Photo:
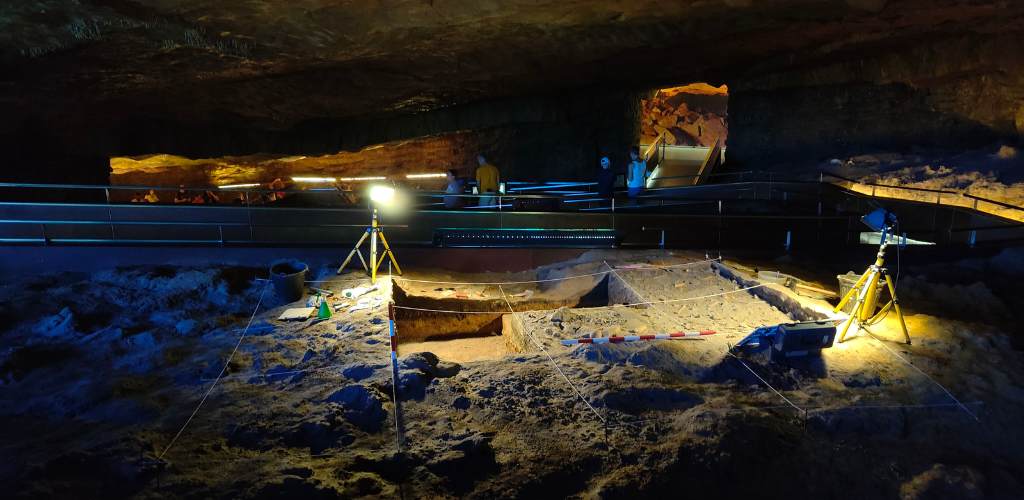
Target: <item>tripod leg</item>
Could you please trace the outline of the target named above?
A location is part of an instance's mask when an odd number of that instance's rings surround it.
[[[851,289],[847,293],[835,308],[833,312],[839,312],[854,296],[858,291],[865,281],[870,274],[870,270],[861,275],[861,276]]]
[[[853,323],[858,320],[861,316],[869,286],[874,286],[876,282],[878,270],[871,268],[860,279],[855,287],[851,289],[850,294],[857,292],[857,297],[850,314],[850,318],[844,325],[841,331],[838,339],[839,343],[845,342],[845,337]]]
[[[889,301],[873,316],[866,322],[872,324],[876,323],[879,320],[886,314],[893,305],[893,301]]]
[[[908,345],[912,343],[905,322],[902,312],[897,299],[894,285],[890,276],[887,273],[885,276],[888,289],[891,295],[892,303],[897,315],[905,341]]]
[[[849,319],[845,321],[839,335],[838,339],[838,343],[844,342],[847,333],[849,329],[856,320],[855,316],[851,315]]]
[[[381,231],[380,235],[386,254],[390,259],[395,268],[396,274],[401,275],[402,273],[401,269],[394,254],[393,253],[384,235],[383,231]]]
[[[357,251],[356,255],[358,256],[365,271],[369,272],[369,268],[367,262],[360,251]]]
[[[365,231],[361,237],[350,252],[337,271],[337,274],[340,274],[350,261],[352,259],[353,255],[358,253],[360,259],[363,263],[364,269],[366,268],[366,264],[362,256],[359,252],[359,248],[367,237],[367,233]]]

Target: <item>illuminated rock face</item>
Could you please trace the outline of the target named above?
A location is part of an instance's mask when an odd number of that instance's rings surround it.
[[[600,149],[620,150],[639,137],[638,130],[608,124],[635,121],[639,110],[632,94],[695,80],[730,86],[730,159],[747,162],[839,147],[930,145],[1020,135],[1024,104],[1021,79],[1024,3],[993,0],[825,1],[785,0],[758,2],[736,0],[663,2],[652,0],[437,1],[399,0],[389,2],[308,0],[300,3],[229,0],[139,0],[132,2],[76,2],[39,0],[13,3],[0,13],[0,132],[6,157],[4,178],[103,179],[108,156],[165,153],[197,158],[260,153],[319,155],[417,137],[466,130],[503,129],[511,155],[506,161],[540,175],[552,166],[584,176]],[[550,162],[532,151],[558,150]]]
[[[726,86],[716,87],[701,83],[684,86],[660,89],[642,101],[643,110],[640,117],[641,143],[650,144],[660,136],[664,137],[667,144],[683,146],[700,146],[711,147],[718,138],[725,146],[728,133],[727,117],[728,93]]]
[[[296,176],[329,177],[384,177],[404,182],[409,174],[442,174],[452,168],[464,177],[471,177],[476,163],[476,155],[492,143],[494,138],[471,132],[461,132],[371,146],[357,151],[315,156],[290,156],[265,154],[196,159],[166,154],[111,158],[111,183],[122,185],[165,185],[212,186],[249,183],[269,183],[276,178],[286,179]],[[432,189],[443,188],[446,179],[442,178],[427,178],[412,180],[413,184]]]

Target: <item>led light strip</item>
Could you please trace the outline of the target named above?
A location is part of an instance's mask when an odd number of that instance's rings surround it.
[[[229,189],[244,188],[257,187],[261,185],[258,183],[248,183],[244,184],[234,184],[224,185],[218,186],[218,189]]]
[[[421,173],[419,174],[407,174],[406,177],[408,179],[415,179],[436,178],[442,178],[446,177],[447,173]]]
[[[367,181],[387,180],[387,177],[381,176],[351,177],[344,177],[340,178],[330,177],[311,177],[304,176],[300,177],[292,177],[293,182],[312,183],[332,183],[338,181],[344,182]]]

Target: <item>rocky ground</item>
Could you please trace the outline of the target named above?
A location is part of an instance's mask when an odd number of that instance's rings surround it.
[[[866,183],[937,190],[959,191],[981,197],[1016,205],[1024,205],[1024,180],[1021,173],[1024,165],[1024,155],[1008,144],[986,148],[966,151],[955,154],[936,154],[890,153],[864,154],[843,159],[833,159],[817,166],[823,170],[832,172]],[[934,194],[921,192],[920,199],[934,201]],[[904,195],[913,195],[904,191]]]
[[[952,318],[906,303],[914,345],[901,345],[892,314],[871,330],[823,352],[821,362],[782,367],[754,354],[741,362],[726,350],[755,327],[789,321],[795,316],[826,311],[828,305],[773,286],[747,290],[752,278],[687,253],[594,251],[573,260],[521,273],[456,274],[440,270],[410,270],[404,278],[434,281],[489,282],[571,279],[497,286],[383,280],[361,311],[339,310],[330,320],[277,321],[285,308],[258,269],[155,267],[117,269],[91,274],[54,274],[1,286],[0,319],[8,327],[0,337],[1,479],[17,497],[308,497],[626,497],[673,494],[779,497],[896,498],[1014,498],[1020,495],[1023,396],[1021,353],[1013,348],[1006,327]],[[703,339],[565,347],[560,339],[703,329],[719,332]],[[456,360],[441,347],[462,324],[479,333],[470,340],[508,339],[505,352]],[[386,301],[394,298],[400,307],[461,310],[459,315],[398,309],[398,334],[411,331],[412,341],[402,343],[398,387],[392,385]],[[356,273],[339,277],[323,267],[321,287],[333,291],[368,283]],[[400,453],[396,452],[395,393],[404,417]],[[437,333],[423,330],[441,314],[454,317],[436,323]]]

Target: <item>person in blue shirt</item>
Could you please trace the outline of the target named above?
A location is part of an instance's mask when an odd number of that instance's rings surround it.
[[[640,156],[639,147],[635,146],[630,149],[630,162],[627,168],[627,186],[629,198],[636,198],[644,189],[648,175],[646,161],[642,160]]]
[[[455,170],[449,169],[447,172],[447,181],[446,194],[461,195],[464,193],[465,186],[465,182],[463,179],[459,179]],[[459,196],[444,196],[444,204],[445,208],[452,209],[461,208],[464,204],[464,198]]]

